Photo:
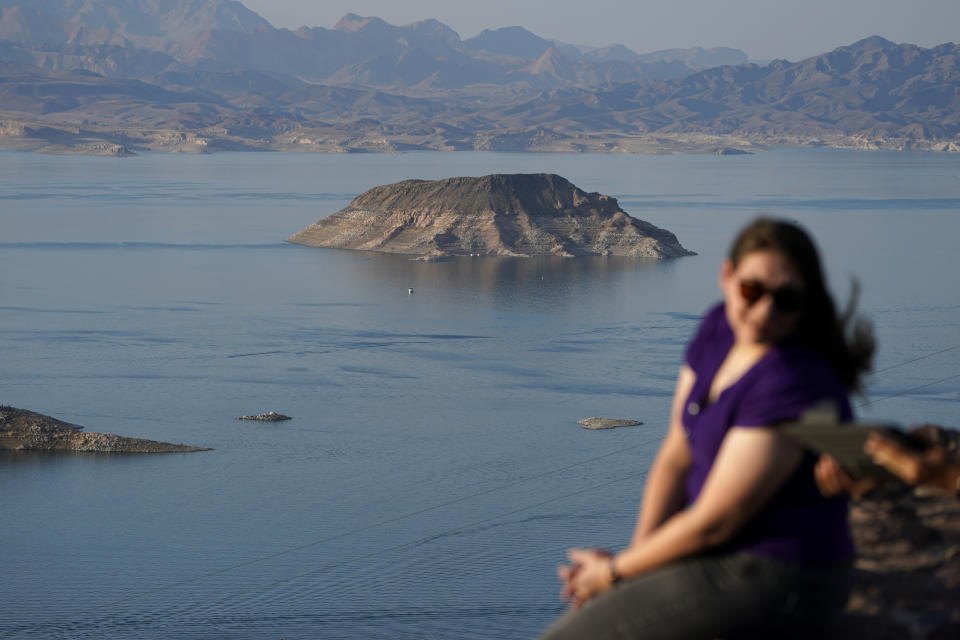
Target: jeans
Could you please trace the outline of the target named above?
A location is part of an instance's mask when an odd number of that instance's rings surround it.
[[[698,640],[754,638],[810,638],[844,607],[849,594],[851,573],[848,567],[830,568],[805,567],[745,552],[695,556],[622,582],[610,590],[592,599],[577,611],[571,611],[560,618],[541,636],[541,640],[587,639],[592,640]]]

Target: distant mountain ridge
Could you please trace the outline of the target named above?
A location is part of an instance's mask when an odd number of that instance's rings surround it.
[[[669,132],[709,131],[726,134],[755,133],[807,136],[841,134],[955,141],[960,130],[960,47],[950,43],[929,49],[907,44],[900,45],[876,36],[797,63],[777,61],[762,68],[754,65],[728,66],[705,70],[674,81],[637,85],[626,85],[598,93],[598,101],[627,99],[635,109],[633,117],[646,123],[650,130]]]
[[[799,62],[777,61],[764,66],[743,63],[747,55],[733,49],[678,49],[639,54],[619,44],[594,48],[549,41],[518,26],[485,31],[466,40],[436,19],[396,27],[379,18],[347,14],[332,28],[277,29],[234,0],[35,0],[0,0],[0,148],[128,154],[139,149],[206,151],[221,149],[274,149],[324,152],[482,149],[519,151],[718,152],[750,151],[768,144],[903,149],[960,149],[960,52],[952,42],[929,49],[872,37]]]
[[[30,0],[29,4],[21,0],[0,0],[0,9],[5,15],[9,12],[29,13],[34,21],[40,16],[49,21],[52,17],[71,39],[80,39],[88,43],[103,44],[102,38],[125,38],[132,42],[152,37],[167,40],[174,40],[186,33],[216,30],[251,32],[261,27],[270,27],[268,22],[236,0]]]
[[[673,65],[651,64],[619,44],[617,56],[582,54],[578,48],[550,42],[518,26],[486,31],[466,41],[446,25],[431,19],[396,27],[378,18],[347,14],[333,28],[303,27],[294,31],[276,28],[235,0],[38,0],[28,4],[21,0],[0,0],[0,39],[3,58],[50,69],[83,68],[114,77],[136,77],[148,60],[151,72],[193,68],[222,71],[252,70],[293,75],[309,81],[390,89],[418,87],[454,88],[476,83],[521,84],[530,79],[520,70],[554,46],[579,70],[571,74],[542,76],[531,83],[539,87],[590,86],[591,82],[604,81],[605,73],[589,71],[590,66],[615,60],[633,64],[618,72],[618,78],[677,77],[711,64],[708,52],[699,57],[682,51],[666,56]],[[109,61],[117,45],[133,51],[124,57],[141,59],[140,64],[118,65]],[[698,59],[701,67],[681,61]]]

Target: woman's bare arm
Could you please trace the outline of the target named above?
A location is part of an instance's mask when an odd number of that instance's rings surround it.
[[[750,428],[734,427],[728,433],[697,501],[688,509],[677,514],[644,540],[642,545],[631,547],[619,554],[617,568],[624,575],[636,574],[720,544],[730,539],[774,494],[798,467],[802,456],[802,449],[770,428]]]
[[[612,558],[605,558],[580,550],[571,550],[571,559],[579,564],[577,573],[570,581],[568,589],[577,602],[581,602],[609,588],[614,573],[627,577],[639,574],[718,545],[730,539],[780,488],[798,467],[802,456],[802,449],[770,428],[752,428],[734,427],[728,433],[702,491],[697,500],[690,508],[677,513],[645,536],[639,544],[633,544]]]
[[[691,463],[691,454],[682,423],[684,405],[695,381],[695,373],[686,365],[681,368],[675,388],[668,431],[648,475],[641,506],[636,525],[631,541],[631,546],[637,543],[685,506],[684,478]]]

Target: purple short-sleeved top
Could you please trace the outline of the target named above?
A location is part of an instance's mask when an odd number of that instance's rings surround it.
[[[835,402],[842,420],[851,420],[852,413],[846,389],[827,363],[811,349],[798,340],[787,340],[773,347],[736,382],[724,390],[713,404],[707,400],[713,378],[734,342],[734,336],[726,318],[724,307],[721,303],[708,312],[687,350],[686,362],[697,377],[684,409],[683,423],[692,455],[692,466],[684,482],[688,503],[694,503],[701,490],[727,431],[732,427],[766,427],[797,418],[807,409],[826,398]],[[800,467],[770,500],[723,549],[751,552],[805,565],[827,566],[845,562],[853,556],[853,547],[847,524],[847,500],[842,498],[825,499],[814,484],[813,467],[817,458],[806,452]]]

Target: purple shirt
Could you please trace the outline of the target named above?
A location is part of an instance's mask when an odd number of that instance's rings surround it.
[[[687,350],[686,362],[697,376],[683,412],[683,423],[692,455],[692,466],[685,480],[686,500],[691,504],[697,499],[728,430],[732,427],[769,427],[779,422],[798,418],[805,410],[825,399],[836,401],[842,421],[853,419],[846,389],[827,363],[814,351],[798,340],[787,340],[771,348],[738,380],[723,391],[713,404],[708,402],[708,392],[714,377],[734,342],[734,336],[725,316],[724,307],[721,303],[707,313]],[[813,468],[817,457],[805,452],[800,467],[723,549],[751,552],[795,563],[824,566],[842,563],[853,556],[853,547],[847,524],[847,500],[842,498],[825,499],[814,484]]]

